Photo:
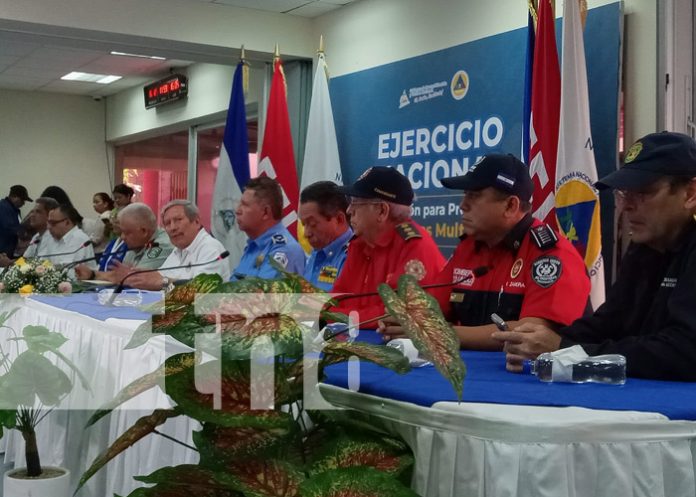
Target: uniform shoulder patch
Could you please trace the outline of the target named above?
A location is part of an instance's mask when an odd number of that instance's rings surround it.
[[[401,237],[405,240],[415,239],[422,238],[422,236],[413,223],[407,221],[396,226],[396,230],[400,237]]]
[[[531,268],[531,275],[534,282],[543,288],[547,288],[551,286],[559,280],[562,273],[562,262],[558,257],[552,256],[542,256],[533,261]]]
[[[280,252],[275,252],[272,256],[273,260],[280,264],[283,268],[287,268],[288,263],[289,261],[287,255],[283,252],[278,251]]]
[[[146,257],[150,259],[154,259],[160,256],[162,249],[161,247],[152,247],[147,250]]]
[[[544,250],[554,247],[558,243],[558,238],[555,232],[548,224],[542,224],[544,225],[537,226],[530,229],[530,234],[537,247]]]
[[[424,279],[427,273],[427,271],[422,261],[417,259],[413,259],[408,261],[405,265],[404,269],[405,273],[415,277],[416,281],[420,281]]]
[[[283,245],[287,243],[286,237],[282,234],[279,233],[277,234],[272,235],[271,239],[273,244],[283,244]]]

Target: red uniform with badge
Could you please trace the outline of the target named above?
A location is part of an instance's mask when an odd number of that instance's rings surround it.
[[[432,294],[437,298],[445,314],[451,321],[464,326],[479,326],[491,323],[490,315],[495,312],[504,319],[512,321],[527,317],[538,317],[566,326],[583,315],[588,306],[590,283],[582,258],[568,240],[559,236],[547,225],[528,215],[516,225],[501,243],[493,248],[469,238],[464,238],[437,279],[437,283],[449,283],[464,280],[453,287],[431,290]]]
[[[371,292],[376,292],[379,284],[386,283],[393,287],[397,284],[399,276],[405,273],[415,276],[422,285],[432,283],[445,265],[445,260],[431,236],[423,227],[412,221],[407,221],[397,226],[371,247],[359,237],[350,242],[346,261],[340,274],[333,287],[333,293],[357,294]],[[347,314],[352,311],[358,311],[360,322],[379,317],[386,312],[379,296],[365,296],[367,297],[347,298],[331,310]],[[364,328],[375,328],[377,322],[364,326]]]

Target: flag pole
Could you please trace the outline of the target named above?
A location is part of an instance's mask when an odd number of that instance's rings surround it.
[[[245,55],[245,49],[244,45],[241,45],[240,61],[242,65],[242,84],[245,100],[248,95],[249,83],[249,65],[246,60]]]

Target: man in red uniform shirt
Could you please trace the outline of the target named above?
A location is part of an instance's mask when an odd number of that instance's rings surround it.
[[[531,199],[534,187],[527,167],[512,155],[492,154],[485,157],[467,175],[440,180],[445,187],[465,191],[460,205],[464,235],[444,269],[437,277],[437,283],[453,283],[453,285],[431,290],[439,302],[446,317],[454,323],[463,348],[496,350],[501,348],[501,343],[490,336],[497,328],[491,321],[491,314],[496,313],[512,327],[524,322],[541,323],[556,329],[580,317],[587,307],[590,285],[583,260],[570,242],[531,215]],[[399,334],[401,329],[387,324],[379,327],[387,339]]]
[[[364,172],[353,185],[342,187],[342,191],[351,198],[348,211],[355,237],[350,243],[346,260],[342,271],[333,288],[333,293],[357,294],[375,292],[380,282],[395,286],[400,275],[407,273],[416,277],[421,284],[431,283],[444,266],[445,260],[429,233],[410,218],[414,194],[409,180],[395,169],[388,167],[373,167]],[[358,310],[362,328],[376,328],[376,319],[386,313],[381,300],[377,295],[352,298],[348,294],[334,311],[346,313]]]

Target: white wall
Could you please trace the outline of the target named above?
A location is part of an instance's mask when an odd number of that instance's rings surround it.
[[[31,197],[36,198],[48,185],[58,185],[64,189],[83,216],[88,217],[95,215],[91,203],[92,194],[98,191],[110,191],[110,174],[107,170],[106,148],[104,138],[104,102],[95,102],[89,97],[71,96],[49,93],[0,90],[0,153],[2,158],[0,165],[0,197],[6,196],[12,184],[24,184],[28,189]],[[28,204],[22,210],[24,215],[29,212],[32,205]]]

